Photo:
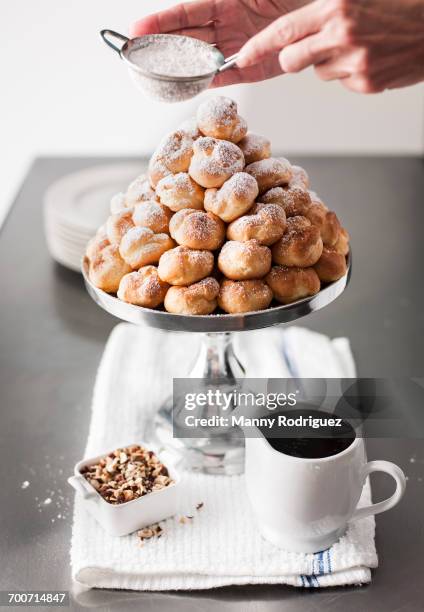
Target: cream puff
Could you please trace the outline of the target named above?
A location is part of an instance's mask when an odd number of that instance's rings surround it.
[[[244,157],[240,148],[231,142],[224,140],[219,140],[209,137],[202,137],[195,141],[193,145],[193,154],[188,171],[193,180],[205,188],[216,188],[220,187],[234,174],[243,170],[244,164]]]
[[[168,135],[162,140],[150,161],[148,170],[150,183],[152,187],[156,187],[157,184],[161,179],[170,174],[175,174],[181,172],[187,172],[193,153],[193,140],[188,133],[182,130],[178,130]]]
[[[326,282],[332,282],[337,280],[346,274],[347,270],[346,257],[342,254],[330,247],[324,247],[320,258],[317,262],[314,267],[321,281]]]
[[[282,266],[309,267],[315,264],[321,256],[323,249],[323,244],[319,230],[316,226],[312,226],[309,220],[301,216],[292,217],[287,220],[287,232],[273,245],[272,250],[273,261]]]
[[[234,280],[241,280],[258,279],[266,275],[269,271],[271,267],[271,252],[269,248],[260,244],[257,240],[249,240],[245,242],[229,241],[224,244],[218,257],[218,269],[228,278]]]
[[[206,250],[213,251],[220,247],[224,241],[225,237],[225,225],[221,219],[212,213],[190,209],[183,209],[174,214],[169,225],[171,235],[176,241],[180,245],[195,249]]]
[[[292,186],[287,188],[275,187],[262,194],[261,199],[261,203],[274,203],[279,205],[284,209],[287,218],[300,215],[305,216],[311,205],[311,199],[307,190],[299,186]]]
[[[271,144],[269,140],[259,135],[252,133],[248,133],[238,144],[244,155],[246,165],[271,157]]]
[[[160,202],[171,210],[175,212],[185,208],[198,209],[203,209],[204,189],[199,185],[185,172],[175,174],[166,176],[157,183],[156,192],[160,199]]]
[[[224,222],[231,222],[245,213],[252,207],[258,194],[258,186],[256,180],[250,175],[244,172],[238,172],[228,179],[220,189],[207,189],[205,193],[204,204],[205,209],[220,217]]]
[[[123,236],[128,232],[128,230],[134,227],[133,214],[133,208],[126,208],[117,213],[110,215],[106,222],[106,232],[108,239],[111,244],[119,246]]]
[[[163,233],[168,233],[169,229],[169,222],[173,214],[167,207],[156,201],[147,201],[135,207],[132,218],[135,225],[137,226],[149,228],[156,234]]]
[[[323,241],[326,246],[334,246],[338,239],[341,228],[340,222],[335,212],[329,210],[327,206],[322,201],[314,192],[309,192],[311,199],[311,205],[305,213],[313,225],[319,227]]]
[[[122,277],[117,293],[118,298],[125,302],[147,308],[155,308],[163,303],[166,293],[169,288],[169,284],[160,279],[156,266],[148,265],[141,268],[137,271],[131,272]]]
[[[224,96],[217,96],[207,100],[200,105],[197,112],[197,126],[204,135],[219,139],[237,143],[244,137],[247,132],[247,124],[243,118],[238,115],[236,102]]]
[[[289,187],[299,186],[304,189],[308,189],[310,184],[309,177],[305,169],[300,166],[296,165],[292,165],[291,168],[292,172],[292,176],[289,183]]]
[[[257,203],[248,214],[238,218],[229,225],[227,229],[227,239],[243,242],[248,240],[255,239],[261,244],[269,246],[276,242],[283,236],[286,229],[286,218],[284,210],[279,206],[275,204],[265,204]]]
[[[165,252],[161,257],[159,261],[158,272],[161,279],[172,285],[180,285],[178,286],[190,285],[211,275],[214,265],[214,256],[210,251],[202,250],[196,250],[183,246],[178,246]]]
[[[119,247],[119,251],[121,256],[132,269],[136,270],[146,265],[151,264],[158,263],[162,254],[175,246],[175,242],[166,233],[154,233],[151,229],[143,227],[135,226],[128,231],[124,236]]]
[[[292,175],[290,163],[283,158],[274,158],[270,157],[270,158],[260,160],[247,165],[245,171],[253,176],[256,180],[261,194],[274,187],[288,184]]]
[[[127,203],[125,194],[121,192],[119,192],[112,197],[110,203],[110,210],[111,214],[115,214],[129,207]]]
[[[104,225],[99,228],[94,237],[93,236],[87,244],[85,253],[89,260],[93,259],[105,247],[110,245],[106,232],[105,226]]]
[[[218,303],[221,309],[230,314],[243,313],[262,310],[268,308],[273,298],[273,294],[269,286],[262,280],[242,280],[238,281],[228,280],[224,280],[221,285],[218,297]]]
[[[349,246],[350,236],[345,228],[341,228],[339,234],[338,238],[336,242],[333,247],[336,252],[341,254],[347,256],[349,252]]]
[[[173,286],[169,289],[165,297],[164,305],[166,310],[171,313],[189,315],[207,315],[212,313],[217,307],[217,297],[220,289],[218,281],[212,277],[208,277],[187,287]]]
[[[274,266],[265,278],[265,280],[271,289],[276,300],[283,304],[288,304],[307,297],[312,296],[318,293],[320,289],[320,280],[314,268],[304,268],[280,266]]]
[[[120,255],[117,245],[109,245],[97,251],[95,255],[89,260],[89,280],[98,288],[109,293],[113,293],[117,291],[121,280],[124,275],[131,271],[131,267],[126,263]]]
[[[158,200],[154,190],[152,188],[146,175],[143,174],[139,176],[128,186],[127,191],[124,197],[125,197],[126,206],[129,207],[134,206],[142,202],[154,200]]]

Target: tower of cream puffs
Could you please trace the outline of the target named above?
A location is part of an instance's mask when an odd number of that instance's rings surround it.
[[[227,313],[242,313],[266,309],[274,302],[287,304],[318,293],[322,284],[335,281],[346,273],[346,257],[349,251],[349,236],[336,216],[310,188],[309,178],[305,170],[283,158],[272,157],[271,142],[266,137],[249,132],[246,121],[239,115],[236,102],[223,96],[218,96],[201,103],[196,116],[162,139],[150,160],[147,175],[138,176],[128,187],[127,191],[112,197],[110,216],[88,244],[86,254],[89,264],[89,278],[94,285],[126,302],[147,308],[165,308],[170,314],[209,315],[218,309]]]

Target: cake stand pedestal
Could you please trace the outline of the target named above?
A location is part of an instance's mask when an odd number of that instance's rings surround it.
[[[243,366],[235,354],[232,341],[232,333],[259,329],[275,325],[290,323],[328,305],[342,293],[348,284],[351,273],[351,255],[349,255],[346,275],[323,288],[318,294],[287,305],[277,305],[266,310],[242,314],[218,314],[199,316],[170,314],[162,310],[153,310],[126,303],[94,286],[88,278],[88,260],[84,259],[82,265],[82,271],[87,291],[94,301],[102,308],[119,319],[138,325],[146,325],[158,329],[176,332],[202,333],[202,341],[194,364],[187,374],[187,378],[203,379],[205,388],[219,388],[224,391],[234,389],[245,374]],[[169,398],[158,410],[146,434],[147,441],[152,440],[169,450],[177,454],[187,468],[215,474],[223,473],[230,474],[242,472],[244,463],[244,440],[234,428],[226,430],[216,430],[216,435],[203,438],[189,438],[179,437],[178,416],[183,408],[179,406],[180,398]],[[196,416],[228,416],[228,412],[216,405],[205,405],[201,414],[197,411]]]

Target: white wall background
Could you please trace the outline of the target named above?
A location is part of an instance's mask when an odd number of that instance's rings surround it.
[[[0,2],[1,47],[0,70],[2,82],[0,98],[0,131],[2,146],[0,193],[0,221],[30,161],[38,154],[138,154],[150,152],[160,136],[184,117],[191,114],[198,101],[169,106],[146,101],[130,81],[123,64],[101,40],[97,32],[105,26],[126,33],[129,23],[140,16],[172,4],[171,0],[127,0],[120,2],[113,0],[15,0],[8,2]],[[339,84],[318,82],[311,70],[300,75],[288,76],[257,85],[226,89],[238,100],[242,114],[247,118],[252,129],[271,137],[276,149],[290,153],[419,154],[423,153],[424,120],[423,85],[373,96],[362,96],[345,91]]]

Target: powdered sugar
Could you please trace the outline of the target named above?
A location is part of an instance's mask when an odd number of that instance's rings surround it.
[[[222,56],[217,49],[200,40],[194,38],[164,34],[143,36],[141,46],[131,46],[128,58],[130,65],[130,73],[135,83],[153,99],[171,103],[188,99],[197,95],[209,86],[216,72],[222,61]]]
[[[200,53],[198,42],[194,39],[187,37],[181,37],[173,36],[171,37],[164,37],[147,46],[141,47],[132,51],[129,57],[130,61],[137,65],[143,72],[155,75],[169,77],[195,77],[207,75],[214,72],[217,68],[216,53],[213,48],[204,47]]]

